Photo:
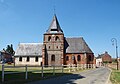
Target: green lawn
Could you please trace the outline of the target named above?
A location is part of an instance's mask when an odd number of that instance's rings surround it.
[[[110,79],[112,83],[113,84],[120,84],[120,70],[111,69],[113,70],[112,71]]]
[[[5,74],[5,80],[4,84],[13,84],[18,83],[16,84],[21,84],[33,81],[42,80],[53,77],[56,77],[64,75],[72,74],[72,73],[67,72],[70,70],[68,68],[64,68],[64,74],[62,72],[62,68],[60,67],[56,67],[55,70],[56,68],[55,73],[54,75],[53,72],[53,67],[48,67],[44,68],[44,76],[42,79],[41,72],[41,67],[28,67],[28,78],[26,81],[25,76],[25,67],[21,67],[23,68],[5,68],[5,73],[8,73],[9,71],[9,74]],[[1,63],[0,65],[0,74],[1,76],[2,74]],[[0,75],[0,83],[1,83],[2,78]],[[14,73],[10,74],[12,72],[17,72],[19,73]],[[14,66],[12,65],[4,65],[7,66]],[[82,71],[81,69],[80,71]]]
[[[53,77],[53,74],[51,73],[44,73],[44,77],[42,79],[41,74],[42,73],[36,73],[28,72],[28,78],[26,81],[25,77],[25,73],[21,73],[9,74],[5,74],[5,80],[4,84],[17,84],[15,83],[20,84],[21,84],[33,81],[41,80],[49,78],[54,77],[62,76],[64,74],[58,73],[56,73]],[[67,74],[66,72],[64,75]],[[1,71],[0,74],[1,75]],[[0,77],[1,80],[1,76]]]

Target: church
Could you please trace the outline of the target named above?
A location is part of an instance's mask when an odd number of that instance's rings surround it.
[[[64,36],[64,33],[60,26],[56,15],[54,15],[51,23],[48,29],[44,34],[43,41],[43,43],[20,43],[17,48],[15,54],[14,59],[15,57],[15,65],[47,65],[51,66],[52,65],[64,65],[75,64],[73,65],[82,64],[95,64],[94,59],[94,54],[87,44],[83,38],[84,37],[71,37],[69,38]]]

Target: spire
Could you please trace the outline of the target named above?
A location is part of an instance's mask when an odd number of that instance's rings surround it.
[[[57,19],[56,14],[54,14],[53,19],[49,27],[49,28],[46,33],[63,33],[63,32],[61,28]]]

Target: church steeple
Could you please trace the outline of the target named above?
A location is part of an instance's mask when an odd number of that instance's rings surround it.
[[[54,14],[53,19],[49,27],[49,28],[46,33],[63,33],[63,32],[61,28],[57,19],[56,14]]]

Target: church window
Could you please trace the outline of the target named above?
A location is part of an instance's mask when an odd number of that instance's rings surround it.
[[[55,47],[58,49],[58,46]]]
[[[19,60],[20,61],[22,61],[22,57],[20,55]]]
[[[51,36],[49,36],[48,39],[48,41],[51,41]]]
[[[92,56],[90,54],[88,57],[89,62],[90,61],[92,61]]]
[[[81,56],[79,54],[77,57],[78,62],[79,61],[81,60]]]
[[[38,62],[38,57],[35,57],[35,62]]]
[[[50,50],[50,45],[49,48]]]
[[[30,59],[29,57],[29,55],[26,60],[28,63]]]
[[[69,56],[66,56],[66,61],[68,61],[69,60]]]
[[[51,61],[55,61],[55,55],[52,55],[51,57]]]

